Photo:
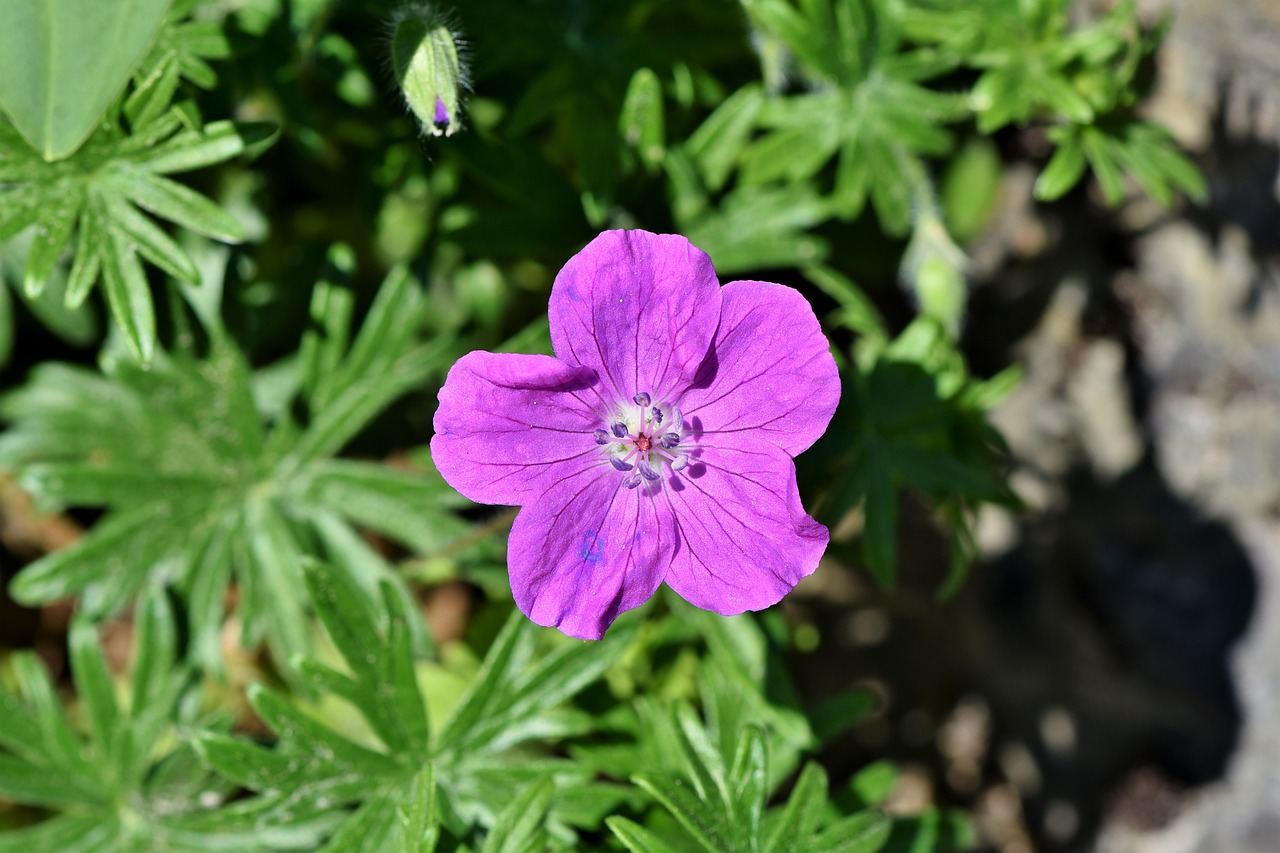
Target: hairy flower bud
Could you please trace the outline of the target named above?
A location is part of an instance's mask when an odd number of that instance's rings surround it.
[[[391,61],[396,78],[410,108],[419,119],[425,132],[436,136],[453,134],[460,126],[459,112],[461,92],[467,87],[464,46],[459,34],[450,24],[448,16],[428,5],[414,5],[401,10],[394,18],[391,45]]]

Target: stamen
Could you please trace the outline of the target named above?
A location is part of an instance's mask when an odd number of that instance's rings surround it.
[[[649,406],[651,402],[650,394],[646,392],[639,392],[633,398],[634,402],[643,408]]]
[[[593,433],[595,440],[598,445],[604,445],[610,442],[609,434],[603,429],[598,428],[593,431]]]
[[[671,411],[672,417],[672,421],[669,428],[672,432],[679,433],[683,431],[684,427],[684,423],[682,414],[679,408],[673,407]]]
[[[688,465],[691,459],[686,455],[682,455],[675,458],[671,465],[672,470],[678,472],[684,470]]]
[[[641,483],[642,479],[639,474],[634,474],[623,481],[625,487],[629,489],[634,489]]]
[[[662,448],[669,449],[676,447],[679,443],[681,439],[680,435],[674,432],[669,432],[661,436],[659,443]]]
[[[628,428],[626,424],[621,422],[619,422],[612,425],[611,430],[613,435],[617,438],[625,438],[628,434]]]
[[[632,470],[634,466],[615,457],[611,457],[610,462],[616,470],[624,472]]]
[[[639,472],[646,480],[653,481],[660,479],[660,475],[645,461],[640,461],[637,466]]]

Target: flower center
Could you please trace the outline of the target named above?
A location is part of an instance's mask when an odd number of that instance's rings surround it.
[[[681,447],[688,437],[682,414],[677,407],[656,403],[648,392],[639,392],[631,399],[636,407],[620,406],[617,414],[607,419],[607,428],[598,428],[593,431],[594,438],[612,467],[624,475],[624,486],[634,489],[644,482],[657,483],[662,477],[661,469],[666,468],[673,472],[682,471],[691,461]]]

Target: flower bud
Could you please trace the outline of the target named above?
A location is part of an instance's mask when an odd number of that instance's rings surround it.
[[[458,33],[450,27],[448,18],[431,6],[417,5],[405,8],[395,16],[391,47],[392,67],[408,105],[421,122],[424,131],[432,135],[450,135],[460,128],[460,94],[467,86],[466,72],[461,49],[464,45]]]

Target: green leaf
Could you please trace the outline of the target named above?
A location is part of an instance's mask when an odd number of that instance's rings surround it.
[[[82,782],[72,773],[61,769],[35,766],[0,755],[0,797],[32,805],[56,809],[83,806],[90,796]]]
[[[760,834],[765,801],[768,792],[767,781],[768,764],[767,749],[764,733],[758,726],[750,725],[743,730],[738,750],[728,777],[728,788],[739,833],[750,839],[757,839]]]
[[[205,125],[202,129],[182,132],[154,147],[141,150],[129,158],[138,162],[148,171],[156,175],[190,171],[219,163],[244,153],[260,150],[273,142],[278,130],[272,125],[260,122],[217,121]]]
[[[105,3],[94,0],[0,0],[0,94],[0,105],[29,144],[50,162],[68,156],[83,143],[144,57],[161,26],[172,0],[121,0]]]
[[[372,608],[364,593],[347,574],[315,563],[306,567],[304,574],[313,606],[337,648],[357,677],[353,687],[376,698],[375,703],[355,703],[364,709],[369,722],[388,749],[403,754],[425,753],[430,738],[424,701],[417,684],[406,616],[394,595],[384,594],[382,602],[388,613],[389,623],[383,637],[369,612]]]
[[[619,121],[619,131],[624,141],[636,151],[646,166],[653,168],[660,164],[665,154],[665,137],[661,81],[651,68],[641,68],[634,73],[627,88]]]
[[[169,106],[178,85],[181,74],[180,62],[175,53],[166,53],[161,56],[160,60],[148,69],[124,103],[124,112],[130,123],[135,128],[145,127],[160,117]]]
[[[54,194],[52,199],[41,209],[40,224],[29,252],[23,283],[23,289],[28,298],[34,298],[42,292],[57,262],[62,249],[69,240],[83,203],[83,196],[78,187],[69,186]]]
[[[102,245],[102,271],[106,293],[113,317],[122,330],[133,353],[143,363],[149,362],[154,354],[156,339],[155,313],[149,285],[144,271],[130,242],[121,233],[111,230]]]
[[[134,242],[138,252],[162,270],[176,278],[191,284],[197,284],[199,280],[198,272],[191,258],[165,233],[148,218],[140,213],[132,205],[114,198],[107,204],[112,228],[119,231],[122,238]]]
[[[494,712],[492,706],[500,690],[507,686],[527,663],[532,652],[532,635],[529,621],[519,611],[513,611],[485,658],[484,663],[467,692],[455,708],[439,736],[439,742],[460,748],[468,744],[475,728]]]
[[[466,505],[465,501],[436,474],[392,469],[384,465],[342,460],[328,460],[312,465],[306,491],[308,499],[368,529],[377,531],[409,546],[419,553],[428,554],[453,542],[471,530],[471,526],[448,510]]]
[[[501,814],[486,839],[480,853],[538,853],[546,848],[544,823],[550,806],[554,788],[550,780],[545,779],[524,789]]]
[[[57,851],[61,853],[97,853],[118,848],[121,828],[115,820],[104,820],[100,814],[78,814],[73,812],[59,815],[35,825],[16,830],[0,833],[0,853],[31,853],[35,851]]]
[[[808,763],[804,767],[765,844],[765,853],[782,853],[802,847],[813,834],[827,802],[828,782],[826,772],[817,763]]]
[[[102,178],[102,184],[114,190],[150,212],[204,235],[230,243],[237,243],[244,239],[244,233],[238,222],[217,205],[198,193],[172,180],[134,168],[121,167],[110,171]]]
[[[427,763],[414,779],[410,792],[410,800],[407,806],[402,805],[397,811],[400,826],[401,844],[400,853],[434,853],[440,836],[440,820],[438,798],[438,790],[433,763]]]
[[[85,206],[80,221],[75,247],[73,264],[69,274],[63,304],[69,310],[77,310],[82,306],[99,275],[108,233],[99,210],[100,205],[90,204]]]
[[[1036,198],[1045,201],[1050,201],[1061,197],[1077,184],[1084,172],[1086,165],[1084,152],[1078,134],[1071,134],[1061,141],[1053,156],[1034,184],[1034,193]]]
[[[881,849],[889,838],[892,828],[892,822],[884,815],[874,812],[864,812],[850,816],[829,826],[816,839],[813,848],[814,853],[875,853]]]
[[[850,782],[850,790],[856,797],[856,801],[863,807],[879,806],[886,801],[897,783],[899,776],[897,768],[890,761],[877,761],[859,770]]]
[[[119,760],[119,756],[111,754],[111,747],[114,742],[120,715],[112,685],[101,650],[97,634],[91,625],[80,616],[72,621],[69,639],[70,658],[77,687],[85,709],[91,742],[94,747],[96,759],[100,766],[109,766]]]
[[[1116,147],[1112,140],[1097,128],[1087,127],[1082,132],[1082,146],[1084,154],[1093,170],[1108,204],[1114,206],[1123,201],[1125,193],[1124,176],[1116,155]]]
[[[803,275],[839,303],[840,309],[837,322],[861,334],[877,338],[887,338],[887,328],[875,305],[855,283],[840,273],[826,266],[808,266],[803,269]]]
[[[757,114],[764,103],[764,96],[759,85],[750,84],[737,90],[711,113],[685,143],[687,153],[701,171],[706,186],[713,191],[721,189],[736,166],[756,121]]]
[[[14,189],[9,189],[0,194],[0,241],[7,240],[38,221],[41,203],[43,198],[36,188],[29,185],[22,185]]]
[[[612,816],[605,819],[606,825],[631,853],[680,853],[676,849],[651,831],[626,818],[618,816]]]
[[[52,553],[29,565],[11,583],[10,592],[19,603],[36,604],[80,593],[92,580],[106,574],[127,597],[139,588],[145,575],[147,558],[155,555],[138,549],[139,540],[153,542],[145,533],[156,520],[157,512],[154,507],[148,506],[114,514],[95,526],[93,535]]]
[[[708,853],[721,853],[726,850],[734,849],[731,835],[724,823],[724,816],[706,807],[701,799],[679,781],[645,774],[639,774],[633,777],[633,782],[647,792],[670,812],[689,834],[690,839]]]

